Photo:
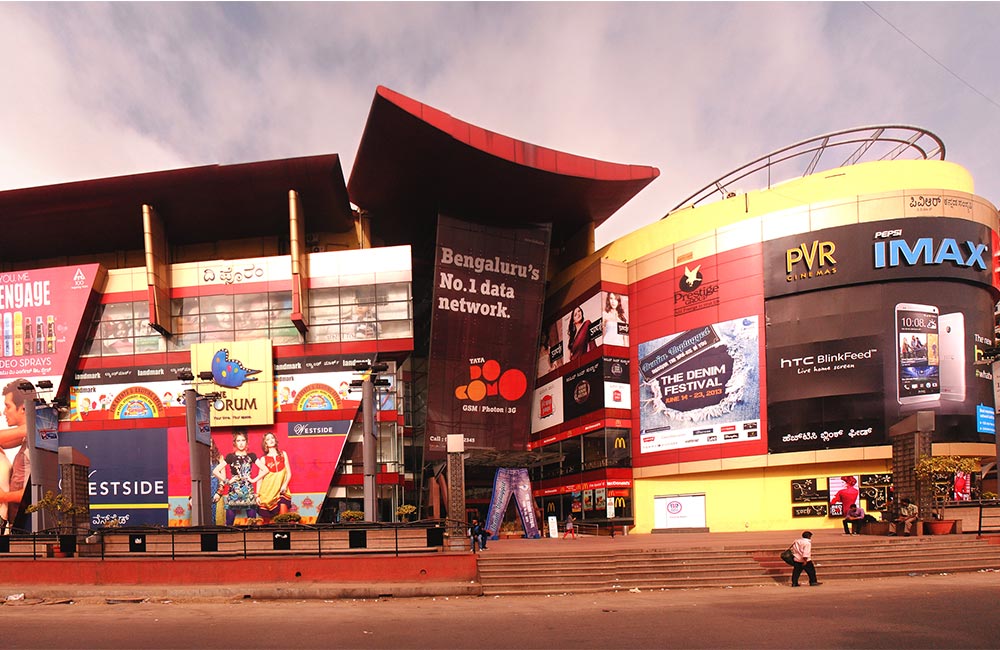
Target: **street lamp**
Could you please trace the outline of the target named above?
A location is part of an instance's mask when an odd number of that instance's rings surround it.
[[[358,362],[353,365],[356,372],[367,373],[362,379],[355,379],[350,382],[351,388],[360,388],[362,393],[363,453],[363,471],[364,505],[365,521],[377,521],[376,448],[377,437],[376,418],[376,402],[374,398],[376,387],[386,387],[390,385],[389,379],[378,378],[378,373],[388,371],[388,364],[384,362]]]

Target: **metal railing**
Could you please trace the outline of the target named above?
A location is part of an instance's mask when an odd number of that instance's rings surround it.
[[[979,507],[978,526],[978,534],[989,533],[1000,533],[1000,501],[994,500],[990,502],[980,501]]]
[[[109,528],[92,531],[88,534],[60,535],[54,530],[34,532],[12,530],[10,535],[0,537],[0,556],[42,558],[54,554],[64,538],[72,539],[70,553],[102,560],[114,557],[134,557],[138,556],[178,558],[200,556],[243,557],[286,555],[326,557],[335,555],[366,554],[388,554],[395,555],[440,551],[444,546],[446,525],[451,524],[449,520],[423,520],[410,523],[291,524],[237,527],[141,527]]]

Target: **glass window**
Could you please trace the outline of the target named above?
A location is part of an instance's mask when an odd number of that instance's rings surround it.
[[[270,338],[270,332],[266,329],[249,329],[237,328],[235,332],[235,340],[240,341],[266,338]]]
[[[397,301],[408,301],[410,298],[410,283],[402,282],[404,283],[393,283],[381,284],[376,286],[376,292],[377,302],[381,303]]]
[[[607,446],[608,466],[613,467],[631,467],[631,446],[630,431],[627,429],[607,429]]]
[[[390,338],[412,338],[413,334],[412,321],[406,320],[404,321],[391,321],[379,323],[379,338],[387,339]]]
[[[313,325],[311,324],[307,332],[306,341],[310,343],[335,342],[340,341],[340,324],[328,325]]]
[[[382,321],[389,320],[400,320],[410,318],[409,302],[389,302],[391,303],[378,304],[376,309],[378,320]]]
[[[166,340],[163,336],[155,335],[157,336],[139,337],[135,338],[135,350],[136,354],[162,352],[166,350]]]
[[[238,294],[233,296],[233,310],[236,312],[249,311],[259,311],[268,309],[268,293],[262,293]]]
[[[171,315],[175,316],[199,314],[199,297],[186,297],[184,298],[177,298],[171,299]]]
[[[562,474],[564,475],[577,473],[581,472],[581,439],[579,437],[567,439],[561,442],[561,449],[563,457],[562,464]]]
[[[587,470],[606,467],[608,462],[605,443],[606,435],[604,428],[599,430],[582,435],[583,453],[583,469]]]
[[[317,307],[338,305],[340,301],[340,292],[338,287],[328,288],[310,289],[308,293],[309,302],[311,307]]]
[[[292,303],[292,296],[291,291],[282,291],[280,292],[271,292],[268,294],[269,298],[269,309],[274,310],[285,310],[291,313]]]
[[[302,338],[298,330],[293,326],[290,325],[282,328],[272,328],[270,331],[270,337],[274,345],[296,345],[302,343]]]
[[[340,308],[336,306],[328,306],[326,307],[319,307],[311,308],[309,314],[310,326],[315,325],[319,325],[340,324]]]

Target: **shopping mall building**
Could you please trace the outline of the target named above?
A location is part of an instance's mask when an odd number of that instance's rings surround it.
[[[864,508],[882,511],[892,492],[890,428],[919,410],[934,413],[933,454],[996,458],[991,366],[976,363],[994,343],[998,214],[931,133],[902,127],[847,131],[790,147],[719,179],[659,220],[595,252],[593,230],[658,176],[656,168],[603,162],[539,147],[479,128],[384,88],[377,89],[348,183],[337,155],[176,170],[1,192],[0,213],[8,225],[0,279],[5,397],[16,401],[27,381],[59,420],[35,436],[40,452],[69,445],[87,458],[93,525],[189,525],[192,472],[185,401],[195,392],[212,397],[210,466],[221,478],[283,476],[282,495],[307,522],[334,522],[347,510],[362,510],[363,420],[356,363],[388,362],[388,386],[376,392],[377,520],[392,521],[401,503],[419,504],[421,516],[442,516],[446,439],[453,433],[464,437],[468,511],[487,512],[498,467],[527,469],[535,515],[632,526],[638,532],[682,528],[728,531],[840,526],[831,498],[846,484],[857,484]],[[221,484],[213,484],[215,524],[262,515]],[[756,173],[779,174],[778,160],[814,159],[806,171],[744,191]],[[996,488],[995,479],[972,475],[967,498]],[[22,424],[15,405],[4,410],[8,426]],[[847,162],[817,171],[823,155]],[[5,455],[16,467],[18,446],[10,444]]]

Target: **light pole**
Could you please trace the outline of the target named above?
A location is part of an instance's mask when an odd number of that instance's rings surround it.
[[[193,386],[185,390],[185,411],[191,482],[191,526],[202,526],[214,523],[211,514],[212,497],[210,488],[211,480],[211,441],[210,404],[219,397],[219,393],[200,394]],[[182,381],[193,382],[194,376],[190,370],[177,372],[177,378]],[[206,381],[211,379],[211,371],[199,373],[199,378]]]
[[[377,373],[388,371],[388,364],[384,362],[369,363],[360,361],[354,365],[355,372],[366,373],[362,379],[352,380],[350,384],[352,389],[360,388],[362,393],[363,455],[363,470],[364,512],[366,521],[373,522],[377,521],[377,451],[378,429],[376,418],[376,406],[375,393],[376,387],[390,386],[389,379],[379,378]]]

